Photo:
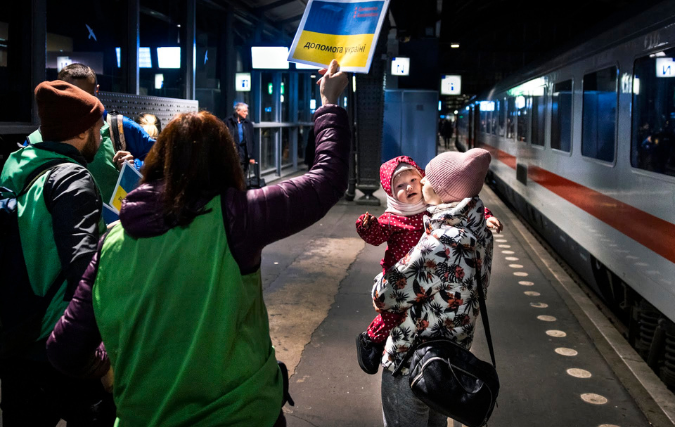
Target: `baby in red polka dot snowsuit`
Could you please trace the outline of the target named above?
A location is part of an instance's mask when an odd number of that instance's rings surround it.
[[[424,177],[424,172],[409,156],[399,156],[384,163],[380,169],[380,178],[382,187],[387,194],[388,208],[378,219],[366,212],[356,220],[356,229],[360,237],[367,243],[377,246],[387,241],[384,258],[380,262],[384,272],[393,266],[411,250],[419,241],[424,231],[423,224],[423,218],[426,214],[426,206],[423,199],[420,180]],[[390,312],[386,312],[379,315],[372,321],[367,330],[367,338],[378,347],[383,345],[391,330],[402,322],[402,314]],[[492,217],[491,213],[486,207],[485,212],[486,219]],[[356,340],[366,338],[364,332]],[[495,217],[496,224],[501,227]]]

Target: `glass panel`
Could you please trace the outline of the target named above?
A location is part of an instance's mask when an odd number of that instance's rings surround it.
[[[515,98],[509,98],[504,101],[507,105],[507,111],[506,134],[506,138],[510,139],[515,137],[515,127],[516,115]]]
[[[545,101],[546,97],[546,89],[544,89],[544,93],[540,96],[532,96],[531,101],[531,143],[535,145],[544,146],[545,142],[545,109],[546,105]]]
[[[584,76],[583,87],[582,147],[582,155],[609,162],[614,161],[616,112],[617,104],[617,67],[613,66]]]
[[[311,85],[308,90],[308,82],[310,79],[310,75],[306,73],[299,73],[298,78],[298,121],[302,122],[306,122],[311,120],[309,110],[309,100],[311,97]],[[305,147],[302,143],[297,145]]]
[[[672,58],[675,54],[675,48],[667,51],[636,60],[634,68],[631,165],[638,168],[668,175],[675,176],[675,79],[669,78],[675,70]]]
[[[480,132],[487,132],[487,116],[488,112],[486,111],[480,111]]]
[[[297,153],[298,160],[298,164],[302,163],[305,158],[305,154],[307,143],[308,132],[310,128],[305,126],[300,126],[297,130],[298,134]]]
[[[552,100],[551,107],[552,111],[551,118],[551,148],[561,150],[569,153],[571,149],[572,115],[572,80],[568,80],[563,82],[558,83],[553,86]]]
[[[261,99],[262,103],[261,108],[261,121],[266,122],[270,122],[275,121],[274,107],[275,103],[273,97],[274,90],[273,83],[273,74],[268,72],[263,72],[261,75]]]
[[[185,86],[184,82],[185,68],[184,54],[185,24],[186,9],[183,2],[165,2],[158,0],[140,0],[140,37],[139,64],[139,94],[143,95],[181,98],[185,98]]]
[[[231,106],[224,106],[221,98],[220,81],[218,73],[218,53],[219,33],[222,22],[223,16],[201,2],[197,2],[196,52],[195,97],[199,102],[200,110],[204,109],[221,118],[228,116],[232,113]],[[245,102],[237,97],[243,92],[235,92],[235,99],[239,102]]]
[[[290,134],[291,128],[286,127],[281,129],[281,163],[282,167],[290,165],[293,161],[291,149],[291,143]]]
[[[33,95],[31,84],[31,13],[31,2],[23,1],[5,1],[0,9],[0,101],[0,122],[31,122],[31,112]]]
[[[63,2],[47,1],[47,37],[46,80],[56,80],[58,73],[64,66],[74,63],[81,63],[90,67],[96,72],[101,91],[126,92],[125,80],[126,60],[124,53],[126,46],[126,25],[111,25],[111,22],[126,23],[126,7],[102,7],[96,2],[81,0],[67,0]]]
[[[264,171],[276,168],[275,155],[276,157],[275,135],[278,130],[277,128],[261,128],[261,154],[260,165],[261,171]]]
[[[531,114],[528,114],[528,110],[531,111],[531,98],[527,98],[520,96],[516,98],[517,118],[517,133],[516,140],[522,142],[528,142],[530,139],[528,134],[528,130],[530,118]]]
[[[289,104],[288,100],[290,97],[289,77],[289,73],[281,73],[281,86],[280,90],[281,112],[281,122],[289,122]]]

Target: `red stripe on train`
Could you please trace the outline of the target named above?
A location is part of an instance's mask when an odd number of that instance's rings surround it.
[[[675,235],[675,225],[634,207],[553,173],[539,167],[529,165],[528,170],[528,178],[542,186],[629,237],[675,264],[675,246],[670,238]],[[516,157],[486,144],[482,144],[494,157],[511,168],[516,169]]]

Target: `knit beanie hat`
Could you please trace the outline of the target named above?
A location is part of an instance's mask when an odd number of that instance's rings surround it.
[[[413,159],[407,156],[399,156],[382,164],[380,170],[380,182],[385,193],[391,196],[393,195],[391,187],[393,183],[393,179],[395,174],[400,172],[405,169],[414,169],[419,173],[421,177],[424,177],[424,171],[415,163]]]
[[[38,114],[40,118],[40,129],[43,141],[51,141],[60,142],[71,138],[87,130],[96,124],[102,118],[104,107],[96,97],[73,85],[63,81],[57,80],[49,82],[42,82],[35,88],[35,97],[38,109]]]
[[[427,179],[436,193],[444,203],[454,202],[478,195],[483,185],[491,159],[490,153],[484,149],[474,148],[464,153],[456,152],[446,152],[437,156],[430,161],[425,170]]]

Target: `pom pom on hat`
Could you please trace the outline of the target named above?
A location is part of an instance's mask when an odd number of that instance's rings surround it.
[[[482,188],[489,166],[491,159],[490,153],[484,149],[474,148],[464,153],[456,152],[446,152],[437,156],[430,161],[425,170],[427,179],[438,196],[446,203],[460,201],[466,198],[476,196]]]

